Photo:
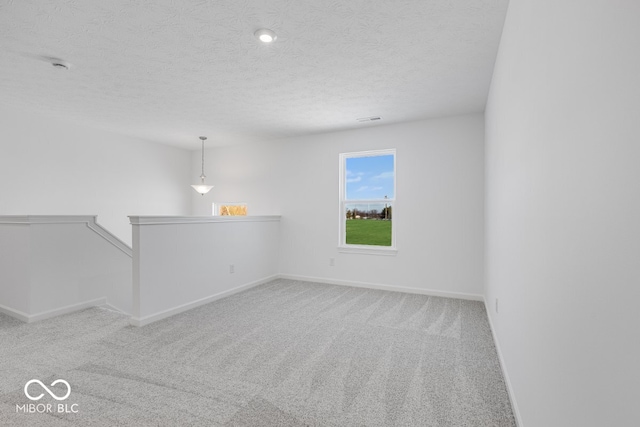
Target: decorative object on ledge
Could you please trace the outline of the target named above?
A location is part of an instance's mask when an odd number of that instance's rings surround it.
[[[247,203],[214,203],[213,215],[226,216],[247,216]]]
[[[199,138],[202,142],[202,170],[200,178],[202,183],[198,184],[191,185],[197,192],[203,195],[209,192],[213,187],[212,185],[206,185],[205,182],[206,177],[204,173],[204,141],[208,138],[204,136],[200,136]]]

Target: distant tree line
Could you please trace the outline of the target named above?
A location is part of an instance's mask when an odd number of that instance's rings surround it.
[[[368,211],[357,209],[348,209],[346,213],[346,218],[349,219],[365,219],[363,218],[372,219],[381,219],[383,220],[392,218],[392,206],[388,206],[380,210],[373,209]]]

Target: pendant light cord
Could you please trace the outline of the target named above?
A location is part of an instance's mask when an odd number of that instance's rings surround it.
[[[202,142],[202,163],[201,178],[203,185],[204,183],[205,176],[204,173],[204,142],[206,139],[206,137],[200,137],[200,138]]]

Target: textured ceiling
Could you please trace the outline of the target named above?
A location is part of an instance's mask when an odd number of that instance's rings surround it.
[[[50,115],[149,140],[192,149],[199,149],[198,135],[209,135],[208,145],[225,145],[280,137],[401,122],[437,116],[483,111],[485,104],[508,0],[261,0],[211,1],[207,0],[0,0],[0,95],[3,105],[29,112]],[[279,37],[273,45],[261,45],[252,34],[262,27],[273,29]],[[73,65],[69,71],[54,68],[43,58],[60,57]],[[357,117],[382,116],[378,122],[358,123]]]

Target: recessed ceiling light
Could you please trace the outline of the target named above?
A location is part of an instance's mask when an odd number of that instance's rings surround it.
[[[267,29],[258,29],[254,34],[261,42],[266,43],[270,43],[276,40],[277,39],[277,35],[271,30]]]

